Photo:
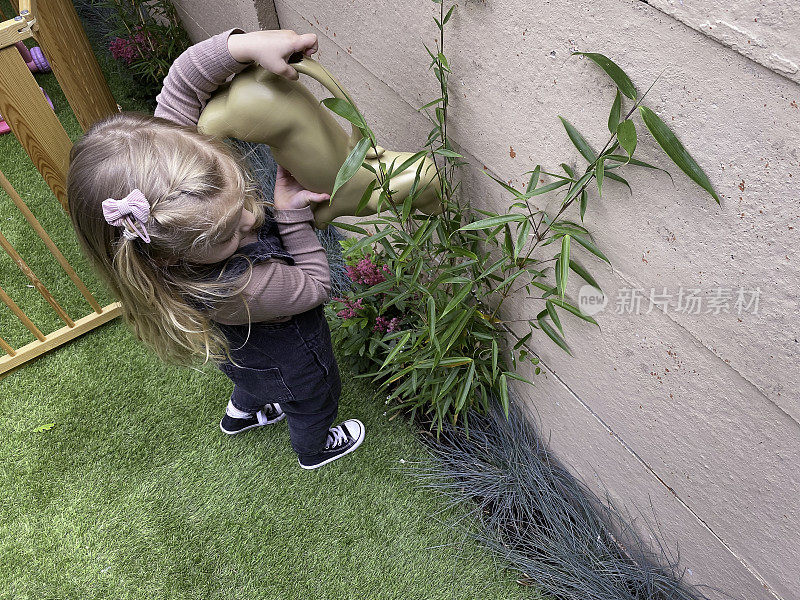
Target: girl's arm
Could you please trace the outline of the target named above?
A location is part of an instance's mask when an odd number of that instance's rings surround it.
[[[162,89],[156,98],[157,106],[153,116],[162,117],[179,124],[193,126],[197,124],[201,111],[213,92],[231,76],[247,68],[252,62],[238,62],[229,51],[229,37],[244,34],[243,29],[233,28],[191,46],[174,61],[164,81]]]
[[[295,257],[295,265],[291,266],[277,260],[264,261],[253,266],[252,278],[241,295],[221,302],[209,313],[210,318],[222,324],[233,325],[247,324],[248,322],[273,321],[309,310],[328,300],[331,291],[330,272],[326,254],[311,226],[314,216],[310,206],[293,209],[275,209],[275,220],[285,247]]]
[[[171,66],[160,93],[156,98],[157,106],[153,115],[165,118],[182,125],[196,125],[202,110],[213,92],[231,76],[247,68],[254,60],[264,68],[289,79],[298,79],[298,72],[286,62],[293,52],[302,52],[309,55],[317,51],[317,39],[315,34],[300,35],[290,30],[274,30],[245,33],[239,28],[233,28],[194,45],[181,54]]]

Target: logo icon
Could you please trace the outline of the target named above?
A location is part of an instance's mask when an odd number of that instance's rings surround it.
[[[607,303],[607,299],[601,290],[590,285],[584,285],[579,289],[578,300],[578,306],[582,312],[590,316],[600,313],[605,307]]]

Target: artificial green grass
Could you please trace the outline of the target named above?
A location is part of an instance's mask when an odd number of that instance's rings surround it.
[[[344,367],[340,416],[361,418],[367,429],[366,441],[355,453],[315,471],[302,471],[290,449],[286,422],[228,437],[217,427],[231,388],[227,379],[215,369],[193,370],[165,366],[139,345],[119,321],[90,333],[2,379],[0,434],[0,597],[17,600],[51,598],[203,598],[344,598],[517,598],[530,597],[481,550],[432,515],[441,509],[441,499],[413,484],[407,461],[419,460],[424,452],[407,422],[386,419],[380,395],[362,379],[354,379]],[[55,422],[50,430],[35,432],[36,427]]]
[[[360,418],[367,427],[367,439],[358,451],[317,471],[301,470],[289,446],[286,422],[228,438],[217,427],[230,391],[230,382],[216,369],[191,370],[165,366],[138,344],[119,320],[93,331],[0,379],[0,599],[185,598],[443,599],[448,598],[531,598],[531,588],[520,588],[510,573],[499,571],[487,554],[434,516],[442,509],[442,499],[417,487],[408,472],[409,463],[425,454],[410,426],[401,419],[389,422],[379,393],[340,363],[344,385],[339,416]],[[80,254],[69,220],[12,135],[0,136],[0,166],[85,281],[104,304],[111,300]],[[87,313],[89,308],[7,198],[0,194],[0,228],[73,318]],[[6,255],[0,256],[1,284],[47,334],[62,325]],[[81,132],[52,75],[37,75],[72,139]],[[0,307],[0,335],[17,347],[32,338],[5,307]],[[118,102],[125,108],[142,110],[125,95],[126,78],[98,54]],[[37,432],[39,426],[52,423],[52,428]]]

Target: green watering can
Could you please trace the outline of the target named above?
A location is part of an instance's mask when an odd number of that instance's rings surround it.
[[[286,79],[254,64],[233,77],[231,81],[217,90],[208,102],[199,119],[198,130],[203,133],[269,145],[276,162],[287,169],[304,188],[320,193],[332,193],[337,173],[351,151],[363,135],[354,124],[350,136],[344,131],[327,108],[300,82]],[[426,214],[439,214],[443,210],[437,191],[440,185],[436,166],[428,155],[391,177],[393,200],[399,204],[410,194],[418,168],[421,176],[416,189],[424,188],[414,201],[414,207]],[[338,190],[332,202],[312,203],[316,228],[325,229],[335,217],[346,215],[353,216],[367,187],[375,178],[374,174],[362,166],[351,179]],[[296,70],[317,80],[335,96],[356,105],[338,81],[318,62],[297,52],[289,61]],[[400,166],[413,153],[389,151],[379,147],[368,151],[365,161],[380,173],[379,161],[387,165]],[[358,216],[376,214],[380,191],[379,186]],[[390,207],[384,202],[384,211]]]

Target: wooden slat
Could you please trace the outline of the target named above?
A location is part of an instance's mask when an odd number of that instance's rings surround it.
[[[39,341],[45,341],[45,336],[10,297],[0,286],[0,299],[20,320],[25,326]]]
[[[45,339],[32,342],[16,350],[15,356],[8,355],[0,357],[0,375],[4,374],[18,366],[81,335],[121,314],[121,303],[113,303],[103,308],[102,314],[92,313],[76,321],[75,327],[64,327],[48,335]]]
[[[48,303],[67,326],[74,327],[74,322],[60,305],[41,281],[33,272],[3,234],[0,231],[0,245],[17,265],[37,290]]]
[[[10,356],[14,356],[16,353],[14,349],[1,337],[0,338],[0,348],[1,348]]]
[[[102,308],[46,232],[25,203],[2,172],[0,170],[0,185],[34,230],[44,243],[48,249],[90,305],[98,314],[102,312]]]
[[[95,121],[118,112],[118,108],[89,43],[81,23],[70,0],[41,0],[36,2],[33,10],[36,21],[34,36],[51,65],[54,73],[77,119],[84,131],[90,127]]]
[[[66,210],[67,202],[65,185],[70,151],[72,143],[44,96],[16,47],[10,46],[0,50],[0,113],[8,124],[53,192]]]

